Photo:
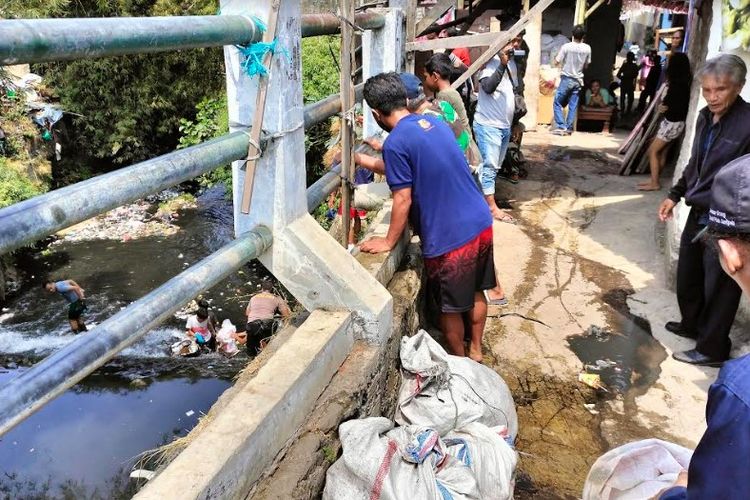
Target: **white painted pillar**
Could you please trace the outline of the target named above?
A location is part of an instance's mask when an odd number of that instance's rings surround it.
[[[239,207],[244,183],[244,161],[233,163],[233,181],[235,234],[240,235],[261,224],[272,229],[274,238],[273,247],[259,259],[284,285],[306,309],[349,310],[355,312],[355,331],[359,337],[375,342],[384,341],[390,334],[392,315],[392,298],[386,289],[379,283],[307,213],[300,46],[301,36],[300,0],[282,0],[278,17],[277,33],[278,47],[271,64],[263,126],[264,134],[277,137],[267,143],[257,164],[250,214],[242,214]],[[234,47],[225,47],[229,120],[232,130],[249,129],[254,114],[259,77],[248,78],[241,69],[240,55]],[[255,16],[265,21],[269,16],[272,0],[222,0],[221,13]]]
[[[539,80],[541,53],[541,41],[542,15],[540,14],[532,19],[526,29],[526,34],[524,38],[529,47],[526,72],[524,80],[525,92],[525,99],[528,113],[520,120],[525,126],[527,131],[536,130],[538,122],[539,84]]]
[[[404,29],[404,10],[396,8],[389,9],[372,9],[385,15],[385,26],[378,30],[372,30],[365,32],[362,36],[363,74],[363,80],[383,72],[402,72],[404,67],[405,36]],[[363,130],[364,137],[368,137],[382,132],[372,116],[369,106],[363,100],[363,115],[364,119]]]

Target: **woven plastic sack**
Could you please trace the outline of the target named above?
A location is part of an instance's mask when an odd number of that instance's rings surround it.
[[[472,470],[447,453],[446,446],[435,431],[416,426],[393,428],[393,423],[385,418],[375,417],[345,422],[338,428],[344,454],[327,471],[323,500],[476,500],[481,498]]]
[[[583,492],[583,500],[639,500],[651,498],[665,488],[672,486],[682,469],[687,470],[693,452],[681,446],[657,439],[648,439],[630,443],[611,450],[597,459],[587,477]]]
[[[482,500],[509,500],[513,498],[514,488],[514,478],[517,461],[517,452],[506,442],[507,430],[504,426],[491,428],[476,422],[467,425],[461,429],[449,433],[443,438],[449,453],[471,469],[476,477]]]
[[[402,338],[400,353],[402,380],[395,417],[396,422],[401,425],[413,424],[436,429],[442,436],[452,430],[464,427],[473,422],[479,422],[489,427],[504,426],[508,429],[510,443],[514,441],[518,431],[517,415],[511,393],[506,383],[495,371],[468,358],[449,355],[426,331],[420,330],[415,336]]]

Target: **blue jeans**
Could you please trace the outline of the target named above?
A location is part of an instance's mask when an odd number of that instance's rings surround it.
[[[576,115],[581,87],[580,83],[575,79],[562,75],[560,83],[555,95],[553,107],[554,115],[555,128],[559,129],[572,131]],[[567,118],[564,122],[563,113],[563,107],[568,106]]]
[[[495,194],[495,180],[499,169],[504,161],[510,140],[511,132],[510,128],[504,129],[480,124],[475,120],[474,127],[475,138],[479,149],[484,161],[480,168],[479,177],[482,191],[484,195],[489,196]]]

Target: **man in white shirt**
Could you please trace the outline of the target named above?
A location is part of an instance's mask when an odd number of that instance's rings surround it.
[[[576,25],[573,29],[573,41],[562,46],[555,59],[556,64],[561,67],[561,75],[560,84],[556,92],[553,106],[555,126],[553,133],[560,135],[568,135],[572,133],[578,105],[580,91],[583,87],[583,73],[591,61],[591,47],[583,41],[586,32],[582,25]],[[567,117],[563,118],[563,109],[566,105],[568,108]]]
[[[498,207],[495,200],[495,180],[498,169],[502,166],[508,147],[515,108],[515,103],[511,73],[515,73],[513,64],[509,62],[509,51],[511,47],[507,46],[497,55],[492,58],[480,73],[479,78],[480,84],[477,107],[474,118],[474,136],[484,161],[479,175],[482,190],[493,217],[498,220],[505,221],[513,218]]]

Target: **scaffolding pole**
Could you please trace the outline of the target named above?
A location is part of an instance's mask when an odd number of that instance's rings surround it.
[[[341,140],[342,156],[342,166],[341,201],[343,229],[341,239],[342,245],[347,249],[352,223],[350,213],[353,197],[354,161],[353,152],[354,110],[355,94],[352,80],[354,64],[354,37],[353,26],[351,22],[354,18],[354,0],[341,0],[340,4],[341,14],[341,53],[340,92],[342,104]]]

